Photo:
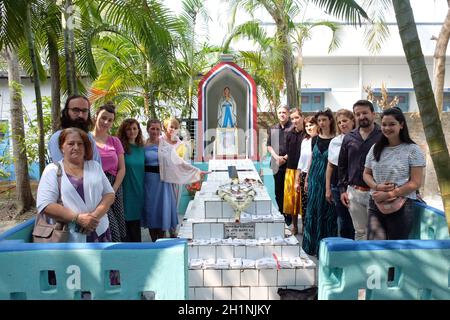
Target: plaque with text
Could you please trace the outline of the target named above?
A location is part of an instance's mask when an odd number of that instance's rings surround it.
[[[255,237],[255,223],[236,223],[232,222],[230,223],[224,223],[224,238],[228,238],[249,239],[254,239]]]

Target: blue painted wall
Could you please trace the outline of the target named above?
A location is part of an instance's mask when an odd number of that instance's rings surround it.
[[[411,233],[410,238],[415,240],[377,241],[356,241],[340,238],[326,238],[320,243],[319,264],[319,298],[324,300],[359,299],[371,300],[412,299],[426,300],[431,299],[450,299],[450,238],[444,212],[420,203],[416,202],[417,221]]]
[[[34,223],[34,218],[0,235],[0,299],[4,300],[15,299],[47,299],[52,300],[59,299],[81,299],[82,292],[89,292],[92,299],[105,299],[138,300],[145,296],[154,295],[154,299],[161,300],[175,299],[179,300],[188,298],[187,248],[186,241],[177,239],[166,239],[151,243],[60,243],[42,244],[28,243]],[[120,285],[111,285],[110,276],[110,270],[118,270],[120,274]],[[51,285],[48,280],[48,270],[53,270],[56,274],[56,285]]]

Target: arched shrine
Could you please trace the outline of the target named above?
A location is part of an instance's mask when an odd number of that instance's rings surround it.
[[[233,158],[237,159],[246,158],[258,160],[257,128],[257,90],[255,82],[248,73],[232,61],[221,61],[208,72],[201,80],[198,87],[198,126],[197,161],[207,161],[212,158],[221,159]],[[227,106],[223,104],[224,96],[227,91],[231,97]],[[229,106],[230,110],[226,110]]]

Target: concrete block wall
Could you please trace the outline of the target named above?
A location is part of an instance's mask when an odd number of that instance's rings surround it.
[[[271,269],[251,269],[235,270],[223,269],[205,270],[201,269],[197,270],[189,270],[189,299],[194,300],[247,300],[251,299],[266,300],[275,300],[279,299],[277,292],[278,288],[288,288],[300,290],[313,286],[316,282],[316,271],[313,266],[312,268]]]

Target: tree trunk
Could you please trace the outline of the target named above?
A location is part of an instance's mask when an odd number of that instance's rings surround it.
[[[52,131],[53,133],[60,129],[61,103],[61,98],[60,94],[61,90],[60,79],[60,71],[58,49],[54,34],[47,34],[48,39],[49,57],[50,66],[51,88],[51,98],[52,102],[51,106],[52,126]]]
[[[436,100],[436,104],[438,109],[439,115],[441,115],[443,108],[443,93],[445,74],[445,67],[447,46],[449,41],[450,35],[450,0],[447,0],[448,6],[449,8],[445,19],[441,29],[438,37],[434,54],[434,69],[433,73],[434,79],[434,95]]]
[[[286,89],[287,102],[288,108],[296,108],[299,106],[298,102],[298,98],[297,87],[295,78],[294,65],[292,53],[292,49],[289,38],[289,27],[288,29],[287,21],[283,15],[284,14],[277,4],[273,7],[265,1],[261,1],[261,3],[273,18],[276,24],[277,28],[276,35],[279,42],[282,48],[282,55]]]
[[[75,61],[74,38],[74,16],[73,18],[74,7],[71,0],[66,0],[64,4],[64,19],[65,23],[64,30],[64,46],[65,52],[66,72],[68,95],[73,95],[78,94],[78,89],[76,75]]]
[[[434,54],[434,64],[433,73],[434,81],[433,86],[436,103],[440,117],[442,115],[443,105],[445,70],[446,53],[450,35],[450,0],[447,1],[449,9],[441,29],[438,37]],[[432,183],[436,181],[436,175],[431,157],[428,154],[426,160],[427,160],[425,172],[424,184],[427,188],[424,188],[424,196],[430,196],[439,194],[439,187],[437,183]]]
[[[299,106],[298,101],[297,85],[296,84],[295,76],[293,59],[291,45],[289,40],[288,27],[286,24],[278,20],[277,23],[277,28],[278,38],[282,47],[282,53],[283,63],[285,78],[286,91],[287,99],[287,104],[289,108],[295,108]]]
[[[297,56],[297,60],[298,76],[297,80],[298,96],[298,107],[300,110],[301,112],[302,108],[302,100],[301,102],[302,90],[301,88],[302,84],[302,75],[303,61],[302,50],[300,44],[299,45]]]
[[[143,95],[144,101],[144,114],[147,118],[149,114],[149,95],[148,93],[144,91]]]
[[[450,232],[450,170],[447,169],[450,162],[450,157],[439,117],[439,114],[434,97],[431,83],[426,66],[419,39],[412,9],[409,0],[393,0],[393,4],[401,40],[410,71],[418,105],[427,142],[436,172],[443,202],[448,226]]]
[[[22,106],[22,95],[20,81],[19,66],[16,52],[7,49],[6,58],[8,66],[8,78],[10,97],[11,130],[13,137],[21,137],[12,139],[13,153],[14,169],[16,177],[16,191],[17,213],[21,214],[32,208],[35,204],[35,202],[31,191],[27,159],[26,154],[25,135]]]
[[[39,162],[40,176],[45,168],[45,139],[43,119],[42,100],[41,96],[40,83],[38,71],[38,67],[35,52],[35,46],[34,35],[32,31],[31,22],[31,2],[28,2],[27,5],[26,15],[25,30],[30,57],[32,65],[33,73],[33,78],[36,100],[38,131],[39,131],[39,144],[38,148],[39,158]]]

